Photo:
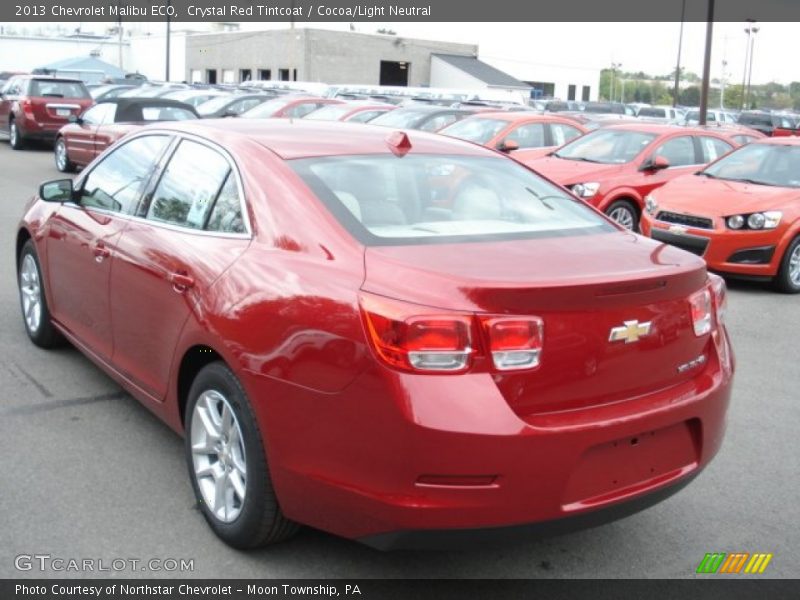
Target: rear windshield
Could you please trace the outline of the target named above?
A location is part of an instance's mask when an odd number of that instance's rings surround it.
[[[796,188],[800,187],[800,146],[769,144],[749,144],[732,152],[705,169],[702,174],[719,179],[739,181],[757,185],[787,187]]]
[[[29,95],[36,97],[75,98],[90,98],[90,95],[83,83],[79,82],[46,80],[31,80]]]
[[[638,117],[648,117],[663,118],[667,117],[666,110],[662,108],[648,107],[643,107],[639,110]]]
[[[554,155],[560,158],[607,164],[618,164],[630,162],[644,150],[658,136],[655,134],[628,130],[606,129],[599,129],[574,140],[557,151]]]
[[[455,123],[443,129],[438,133],[481,144],[485,144],[499,133],[503,129],[508,125],[508,121],[496,119],[473,117]]]
[[[519,164],[501,157],[482,157],[439,155],[410,155],[400,158],[390,155],[319,157],[293,160],[289,164],[349,232],[365,245],[387,245],[443,243],[583,235],[614,231],[614,227],[590,208]]]

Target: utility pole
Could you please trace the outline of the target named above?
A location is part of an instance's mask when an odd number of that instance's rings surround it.
[[[167,0],[166,32],[166,42],[165,81],[169,82],[170,78],[170,61],[171,41],[170,37],[171,31],[171,22],[169,14],[170,10],[169,9],[171,5],[171,0]]]
[[[710,79],[711,60],[713,33],[714,11],[714,4],[715,0],[708,0],[708,6],[705,50],[701,94],[699,112],[699,125],[706,126],[707,118],[708,98]]]
[[[124,70],[123,63],[123,35],[122,20],[122,16],[120,12],[120,2],[121,1],[117,0],[117,9],[119,17],[118,20],[118,67],[122,70]]]
[[[682,0],[681,20],[679,38],[678,52],[677,57],[673,95],[673,107],[677,107],[679,96],[679,88],[681,65],[682,42],[685,14],[686,0]]]
[[[745,49],[746,49],[743,71],[741,95],[740,110],[744,110],[745,106],[745,95],[750,49],[750,44],[752,33],[752,25],[756,21],[753,19],[746,19],[746,22],[750,24],[744,30],[748,37],[747,37]]]
[[[747,106],[749,107],[751,104],[751,89],[752,67],[754,51],[755,36],[758,32],[759,28],[751,25],[750,29],[752,33],[750,37],[750,42],[749,63],[748,68],[747,91]]]

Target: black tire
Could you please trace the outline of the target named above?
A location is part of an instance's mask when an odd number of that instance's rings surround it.
[[[196,376],[190,389],[185,411],[185,453],[191,481],[197,503],[206,520],[217,536],[230,546],[240,549],[250,549],[272,544],[288,539],[296,533],[300,526],[284,517],[278,502],[272,484],[264,448],[263,437],[260,431],[251,405],[241,384],[229,368],[223,362],[214,362],[204,367]],[[196,406],[201,395],[209,391],[215,391],[224,396],[238,422],[243,442],[246,467],[245,497],[237,517],[232,522],[225,522],[216,516],[204,501],[195,472],[191,440],[192,424]]]
[[[780,265],[778,273],[773,280],[773,285],[776,290],[782,293],[791,294],[795,294],[800,293],[800,281],[794,282],[791,275],[792,269],[792,259],[800,260],[800,236],[797,236],[791,241],[783,255]]]
[[[24,326],[31,341],[37,346],[48,349],[61,345],[64,340],[62,336],[52,323],[46,298],[44,281],[40,264],[33,241],[29,239],[24,245],[20,254],[18,266],[18,286]],[[23,297],[23,267],[26,263],[26,256],[31,258],[36,269],[39,285],[40,307],[40,314],[39,323],[36,329],[31,328],[25,315],[25,303]]]
[[[639,212],[634,204],[628,200],[617,200],[607,207],[604,213],[620,224],[634,232],[639,232]],[[623,222],[618,216],[626,214],[629,221]]]
[[[76,170],[76,164],[69,160],[69,159],[65,141],[62,135],[55,140],[54,151],[54,156],[56,167],[60,172],[69,173],[74,173]],[[63,152],[63,156],[59,153]]]
[[[25,145],[25,140],[23,135],[21,131],[18,127],[14,118],[9,120],[9,130],[8,134],[11,147],[15,150],[20,150],[24,149]]]

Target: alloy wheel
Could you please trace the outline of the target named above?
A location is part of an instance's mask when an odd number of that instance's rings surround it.
[[[789,258],[788,274],[791,282],[795,287],[800,287],[800,244],[797,244],[793,250]]]
[[[42,311],[42,302],[40,278],[37,266],[35,260],[31,254],[26,254],[23,260],[20,271],[20,278],[19,287],[22,298],[23,312],[26,325],[31,333],[36,333],[40,327]]]
[[[233,409],[224,395],[215,390],[207,390],[200,395],[195,405],[192,417],[190,436],[194,474],[203,499],[211,513],[221,522],[229,523],[235,520],[241,512],[246,495],[247,472],[243,438],[241,428]]]
[[[627,229],[633,230],[635,221],[635,217],[629,208],[620,205],[609,213],[609,217]]]
[[[63,139],[59,139],[56,145],[56,160],[57,166],[60,171],[66,171],[67,165],[67,158],[66,147]]]
[[[16,124],[13,120],[9,126],[9,140],[12,147],[16,147],[18,143],[18,132]]]

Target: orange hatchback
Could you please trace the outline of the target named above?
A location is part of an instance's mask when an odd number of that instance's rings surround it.
[[[710,269],[734,276],[760,280],[771,280],[777,290],[787,293],[800,293],[800,139],[781,137],[753,142],[730,153],[696,174],[677,178],[647,196],[641,223],[642,232],[653,238],[693,252],[704,257]]]

